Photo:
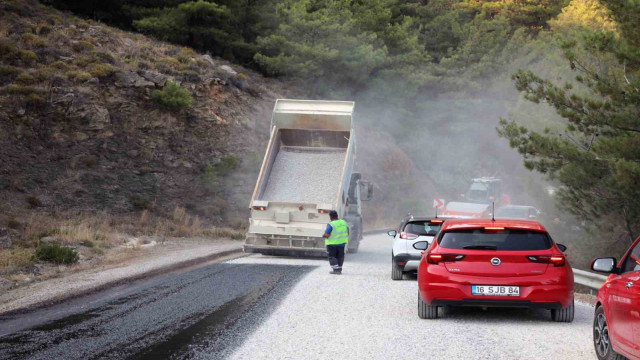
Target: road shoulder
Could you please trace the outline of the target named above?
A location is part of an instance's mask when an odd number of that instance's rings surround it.
[[[183,243],[176,245],[164,245],[125,262],[95,269],[90,269],[12,289],[0,295],[0,315],[19,312],[55,303],[94,292],[126,282],[164,273],[210,261],[226,256],[240,253],[242,249],[242,242],[233,240],[215,240]]]

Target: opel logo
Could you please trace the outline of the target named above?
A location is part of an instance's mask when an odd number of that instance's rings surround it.
[[[490,261],[492,265],[497,266],[501,264],[501,260],[499,258],[495,257],[490,260]]]

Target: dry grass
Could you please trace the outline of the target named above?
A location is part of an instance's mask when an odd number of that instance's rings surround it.
[[[115,216],[104,213],[89,215],[77,212],[52,215],[37,210],[21,213],[0,212],[0,227],[11,225],[13,248],[0,250],[0,276],[20,282],[22,278],[37,278],[44,279],[59,276],[64,273],[84,270],[98,266],[112,266],[139,257],[145,250],[140,246],[153,240],[163,244],[170,237],[173,244],[181,239],[200,238],[243,240],[245,235],[245,231],[214,227],[205,227],[199,216],[190,214],[184,207],[176,207],[170,216],[160,216],[148,210],[144,210],[134,216]],[[34,256],[35,248],[42,243],[45,237],[55,242],[75,248],[81,256],[81,261],[77,264],[65,266],[49,265],[38,274],[33,274],[33,266],[37,260]],[[143,238],[131,246],[125,247],[134,237]]]
[[[34,265],[34,259],[33,250],[29,249],[21,248],[17,248],[15,249],[10,249],[0,250],[0,274],[10,274],[15,272],[23,268],[30,267]]]

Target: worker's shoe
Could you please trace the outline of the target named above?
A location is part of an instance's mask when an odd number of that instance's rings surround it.
[[[341,273],[341,270],[334,270],[330,271],[330,274],[339,275],[341,275],[342,271]]]

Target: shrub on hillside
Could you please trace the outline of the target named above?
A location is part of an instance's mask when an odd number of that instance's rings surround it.
[[[53,243],[54,244],[46,244],[39,246],[36,250],[35,255],[38,260],[56,263],[61,264],[70,264],[75,263],[79,260],[79,256],[76,250],[72,249],[68,247]]]
[[[4,65],[0,64],[0,86],[10,82],[20,73],[20,69],[19,68],[8,65]]]
[[[35,63],[38,59],[38,57],[35,52],[34,52],[30,50],[21,50],[17,53],[20,59],[25,65],[29,65]]]
[[[171,81],[167,81],[167,82],[162,90],[154,90],[152,94],[152,99],[162,106],[169,109],[177,110],[185,108],[192,104],[193,100],[187,90],[181,89],[179,85]]]
[[[111,65],[102,63],[100,64],[93,64],[90,68],[89,73],[94,77],[100,78],[105,77],[107,77],[111,75],[115,72],[115,70]]]

